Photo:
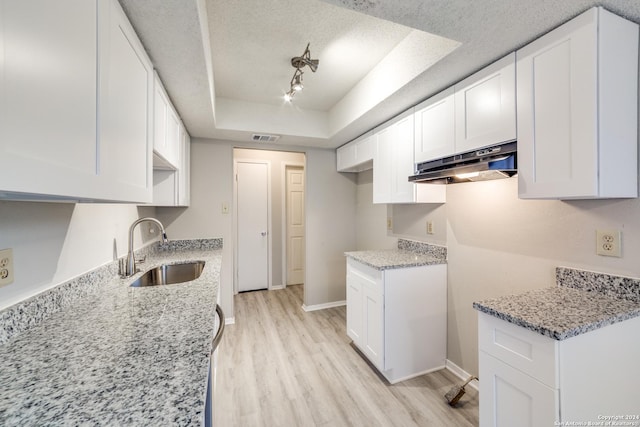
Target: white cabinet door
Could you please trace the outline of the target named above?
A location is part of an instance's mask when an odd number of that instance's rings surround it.
[[[190,202],[190,137],[185,128],[181,125],[181,166],[179,172],[179,188],[178,205],[183,206],[189,206]]]
[[[559,421],[559,405],[558,390],[549,387],[529,376],[480,350],[479,354],[480,378],[480,427],[522,426],[541,427],[552,426]]]
[[[153,107],[154,115],[153,137],[154,167],[158,169],[169,169],[174,170],[179,168],[180,138],[180,120],[170,101],[170,100],[157,73],[154,73]]]
[[[371,168],[375,149],[375,137],[372,131],[371,133],[355,142],[356,148],[356,163],[358,166],[360,171],[366,170]]]
[[[0,192],[34,193],[56,197],[93,198],[95,184],[99,181],[96,161],[96,108],[97,2],[87,0],[62,0],[54,2],[45,0],[19,1],[2,1],[0,6]]]
[[[363,136],[347,144],[340,147],[336,150],[337,162],[337,172],[360,172],[372,168],[375,148],[375,137],[371,131]]]
[[[167,161],[178,169],[181,164],[180,154],[181,150],[181,138],[180,129],[182,125],[179,116],[171,104],[168,110],[167,125]]]
[[[350,172],[350,170],[356,163],[356,146],[354,142],[346,144],[340,147],[336,150],[337,168],[337,172]]]
[[[597,7],[588,11],[521,49],[517,53],[517,104],[519,183],[519,197],[524,198],[570,198],[637,197],[637,102],[638,26]]]
[[[361,349],[367,358],[380,370],[384,370],[384,305],[383,278],[382,273],[362,264],[352,260],[347,260],[347,334],[353,340],[357,347]]]
[[[512,53],[455,85],[455,152],[460,153],[516,139],[516,93],[515,70],[515,53]]]
[[[154,166],[157,166],[158,155],[163,162],[168,152],[167,123],[169,106],[169,102],[166,96],[160,80],[156,72],[154,75],[154,96],[153,100],[154,120],[153,144],[154,156]]]
[[[414,117],[412,113],[393,125],[393,140],[389,141],[392,154],[392,184],[391,203],[415,203],[415,186],[418,185],[408,181],[408,177],[415,173],[414,162]]]
[[[424,184],[416,184],[408,181],[408,177],[414,174],[414,118],[412,110],[396,118],[394,122],[376,133],[376,150],[374,156],[373,181],[373,203],[444,203],[446,199],[446,189],[444,185]]]
[[[153,171],[153,205],[170,207],[177,206],[185,207],[190,205],[190,138],[181,122],[179,131],[180,135],[180,166],[175,170],[164,168],[155,168]]]
[[[348,264],[347,277],[347,290],[346,294],[347,302],[347,335],[353,340],[356,345],[361,345],[363,333],[363,299],[362,284],[356,272]]]
[[[364,331],[362,347],[366,355],[373,364],[381,370],[385,370],[384,359],[384,304],[383,285],[382,281],[376,281],[367,277],[363,287],[363,325]]]
[[[394,127],[387,127],[376,134],[376,143],[374,155],[373,170],[373,203],[392,203],[393,155],[392,145],[394,138]]]
[[[453,155],[455,151],[455,128],[454,119],[455,115],[454,102],[454,88],[452,87],[425,101],[416,107],[415,115],[415,135],[414,152],[415,162],[418,163]]]
[[[98,141],[99,147],[98,164],[104,187],[104,199],[135,202],[151,202],[153,182],[152,175],[152,135],[151,118],[153,70],[149,59],[120,5],[116,0],[100,3],[99,62],[99,124]]]

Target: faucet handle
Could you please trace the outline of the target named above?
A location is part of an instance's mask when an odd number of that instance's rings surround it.
[[[125,257],[118,259],[118,272],[119,276],[123,278],[126,277],[126,259]]]

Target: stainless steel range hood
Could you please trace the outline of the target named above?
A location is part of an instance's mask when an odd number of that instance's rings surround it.
[[[416,174],[408,178],[410,182],[422,182],[446,184],[455,183],[479,181],[511,177],[517,173],[517,142],[513,141],[507,143],[429,161],[418,164]]]

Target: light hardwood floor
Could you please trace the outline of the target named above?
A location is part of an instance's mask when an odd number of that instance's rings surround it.
[[[244,426],[478,426],[478,393],[470,387],[455,408],[449,407],[443,396],[455,385],[461,383],[460,379],[448,371],[444,370],[391,385],[355,350],[346,334],[346,308],[341,307],[305,313],[301,308],[303,287],[299,286],[288,286],[285,290],[261,291],[239,294],[235,298],[235,325],[227,325],[219,350],[215,411],[215,427]]]

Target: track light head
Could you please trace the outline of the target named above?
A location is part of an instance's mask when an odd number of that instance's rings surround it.
[[[302,56],[298,57],[293,57],[291,60],[291,65],[296,69],[290,83],[290,91],[285,94],[284,97],[286,102],[290,102],[292,100],[294,93],[301,91],[304,87],[302,80],[303,73],[302,68],[307,66],[315,73],[319,64],[319,59],[311,59],[311,57],[308,44]]]

